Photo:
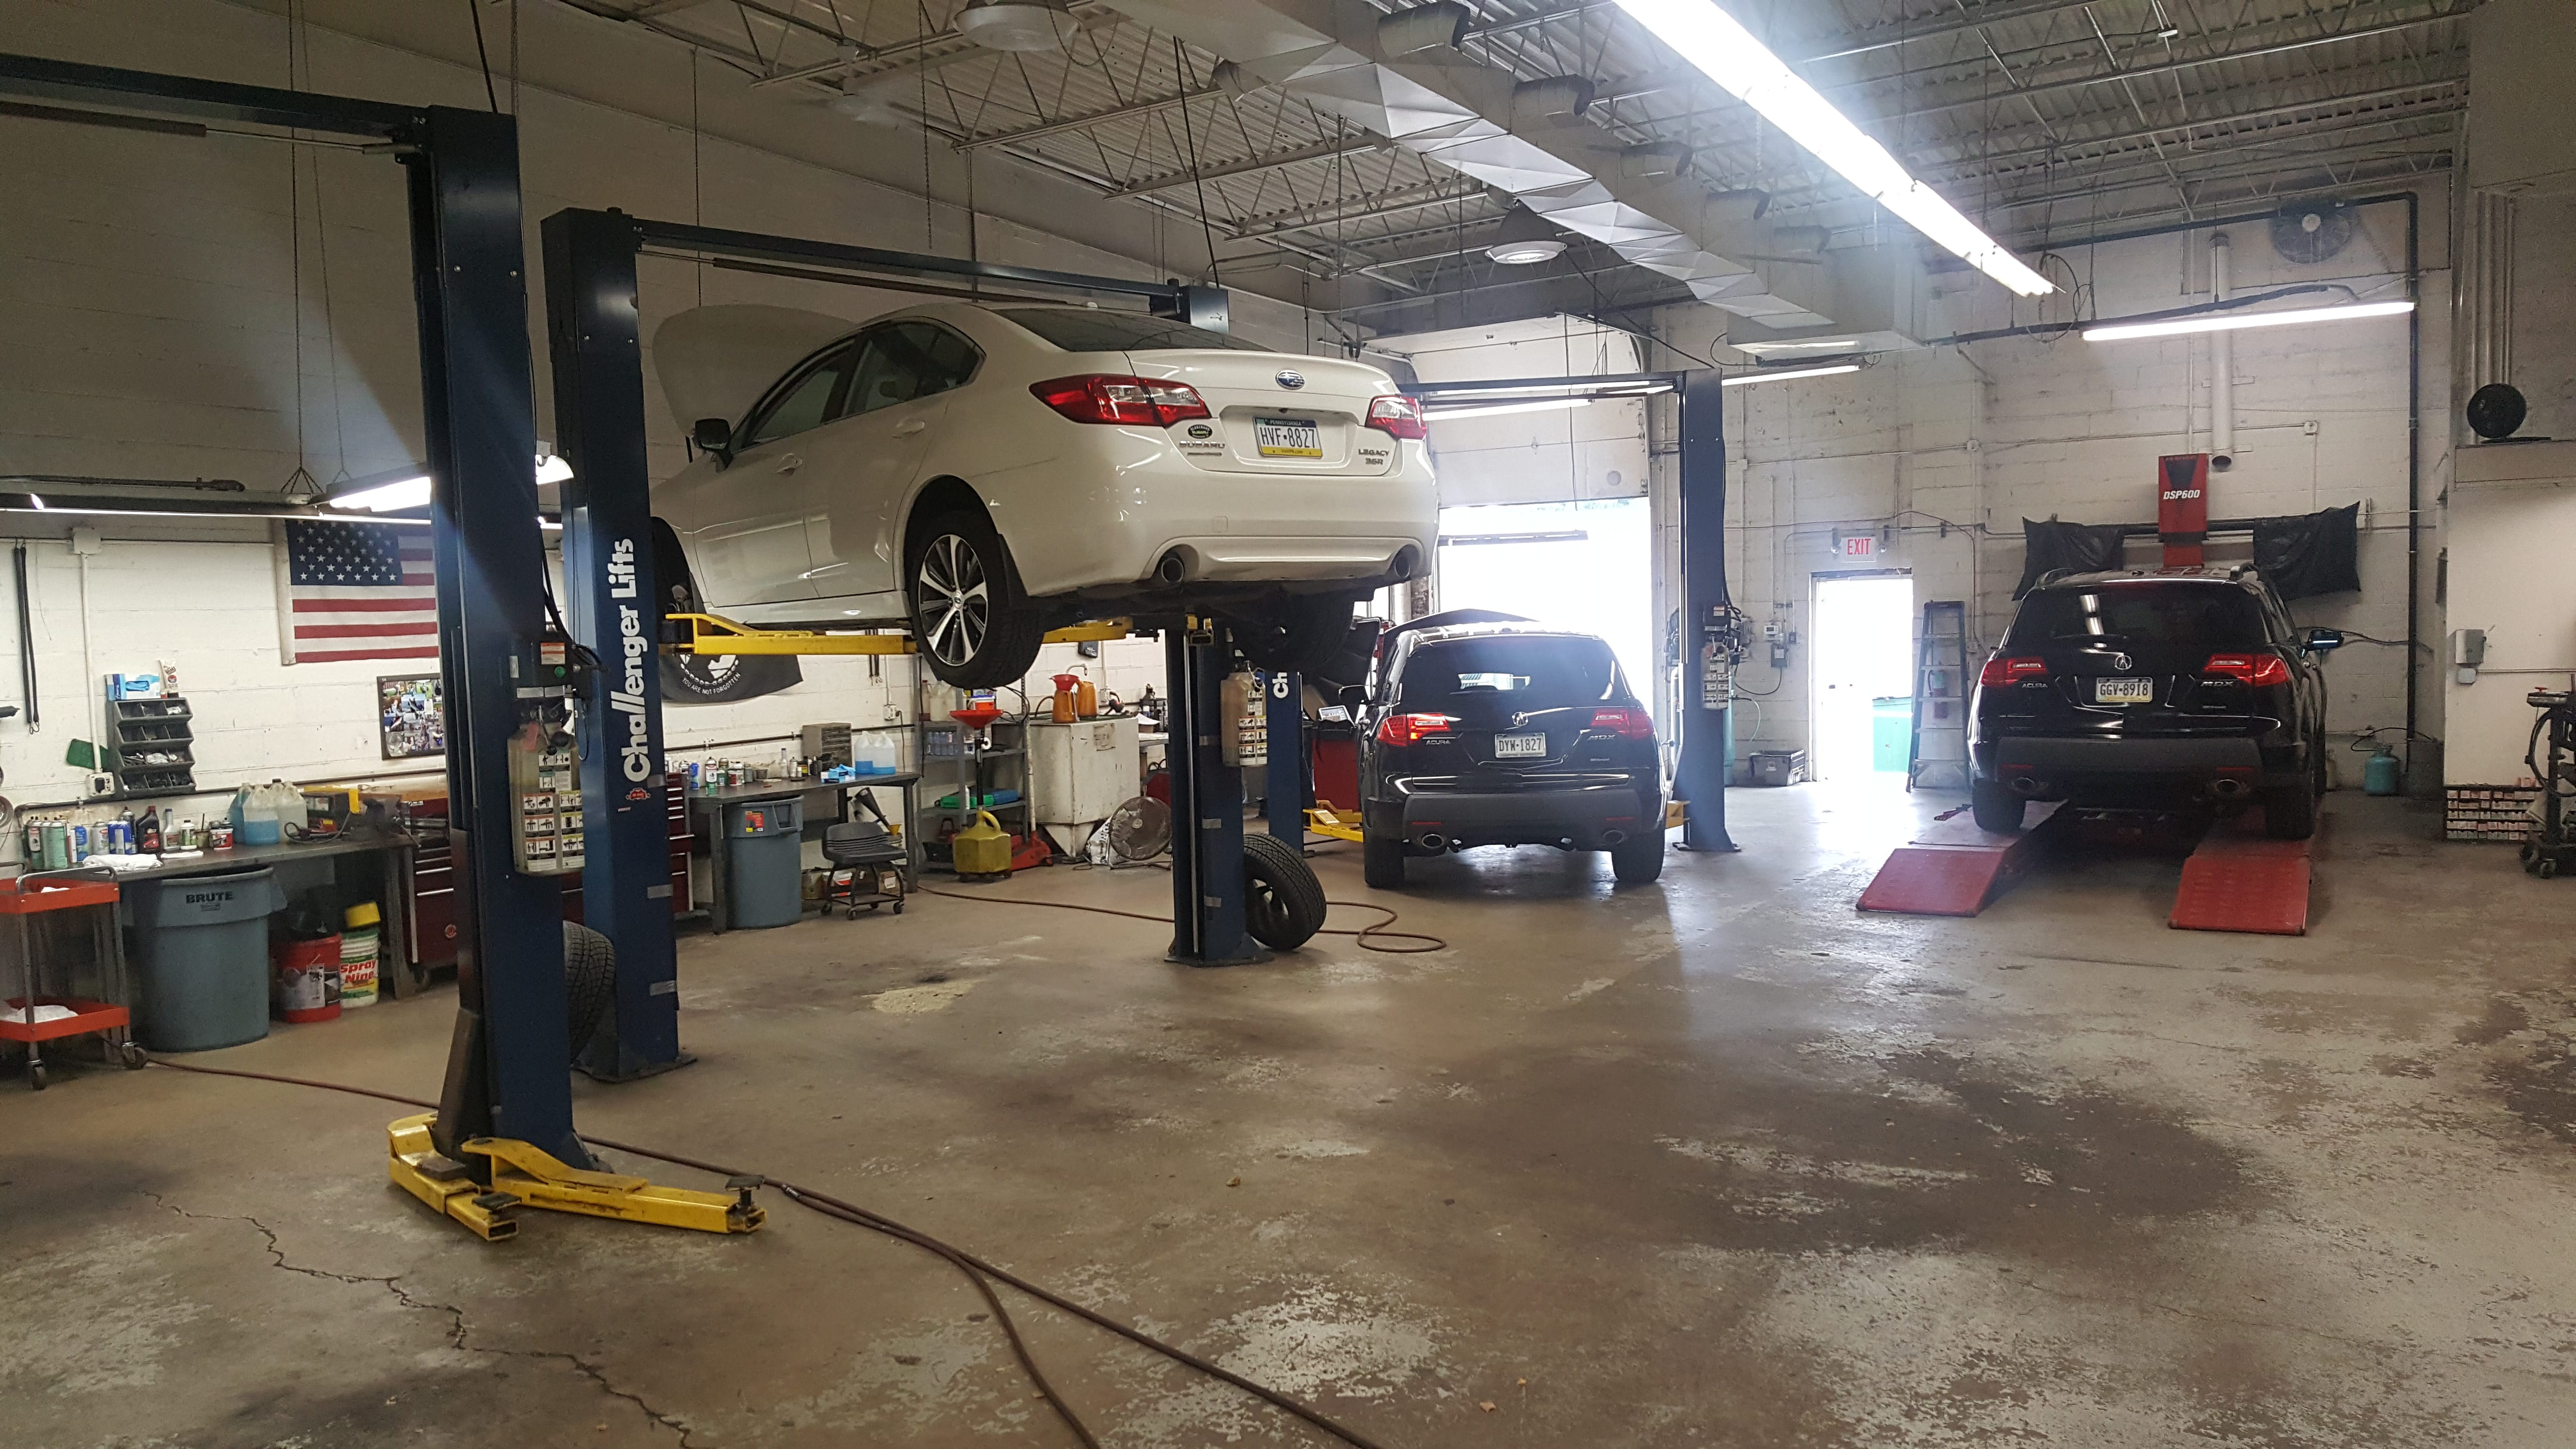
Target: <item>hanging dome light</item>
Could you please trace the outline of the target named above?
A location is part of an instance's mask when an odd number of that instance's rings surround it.
[[[1486,248],[1486,255],[1494,262],[1507,265],[1527,265],[1550,261],[1563,254],[1567,245],[1561,233],[1525,206],[1515,204],[1506,215],[1494,242]]]
[[[1074,22],[1061,4],[1046,0],[973,0],[952,22],[960,35],[986,48],[1016,52],[1033,52],[1063,49],[1066,31]]]

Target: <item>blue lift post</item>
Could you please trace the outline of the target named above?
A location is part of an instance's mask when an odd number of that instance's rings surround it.
[[[1692,850],[1737,851],[1726,829],[1725,806],[1733,746],[1731,722],[1732,662],[1713,657],[1735,646],[1733,615],[1725,567],[1724,534],[1726,510],[1722,375],[1711,369],[1693,369],[1681,375],[1678,465],[1683,607],[1684,696],[1679,713],[1680,751],[1675,773],[1676,796],[1684,802],[1683,844]]]
[[[458,863],[459,1016],[432,1138],[450,1159],[466,1139],[511,1137],[577,1168],[593,1164],[573,1129],[568,1071],[558,882],[517,871],[511,830],[517,809],[506,760],[519,715],[517,667],[544,631],[544,559],[533,474],[534,435],[515,119],[450,107],[414,107],[10,55],[0,56],[0,94],[386,141],[406,168],[434,545],[440,652],[447,720],[450,821]]]
[[[1265,676],[1267,759],[1265,789],[1268,831],[1299,851],[1304,850],[1305,808],[1308,803],[1307,763],[1302,736],[1303,680],[1298,673],[1272,671]]]
[[[1243,771],[1221,758],[1223,682],[1234,669],[1235,650],[1222,626],[1191,619],[1165,628],[1167,684],[1171,697],[1167,754],[1170,765],[1175,938],[1168,959],[1193,966],[1226,966],[1265,960],[1269,955],[1246,931],[1244,870]]]
[[[575,1059],[582,1071],[602,1081],[629,1081],[693,1062],[680,1046],[660,680],[658,582],[654,568],[636,268],[641,236],[633,220],[615,212],[567,210],[546,218],[542,232],[558,448],[574,473],[563,486],[563,551],[570,633],[601,661],[579,727],[586,852],[582,888],[585,923],[607,936],[616,952],[616,987],[609,1018]]]

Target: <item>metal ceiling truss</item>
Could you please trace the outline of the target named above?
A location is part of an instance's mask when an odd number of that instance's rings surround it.
[[[2187,216],[2216,197],[2295,193],[2337,180],[2422,172],[2448,164],[2464,99],[2467,0],[1843,0],[1833,5],[1756,6],[1737,13],[1774,28],[1767,40],[1920,174],[2007,241],[2029,242],[2075,202],[2104,217]],[[827,99],[863,84],[958,151],[999,151],[1111,197],[1154,207],[1255,253],[1222,259],[1234,266],[1291,265],[1321,279],[1360,274],[1399,288],[1464,279],[1454,265],[1500,217],[1509,198],[1220,67],[1225,58],[1082,0],[1063,51],[1007,53],[978,48],[951,25],[964,0],[565,0],[581,9],[671,35],[750,75],[754,86]],[[1625,146],[1674,146],[1711,192],[1762,192],[1773,221],[1795,214],[1844,236],[1876,225],[1865,203],[1742,106],[1688,70],[1609,0],[1465,0],[1464,53],[1526,82],[1570,75],[1589,80],[1606,164]],[[1614,274],[1587,242],[1559,261],[1475,290]],[[1438,206],[1457,209],[1441,226],[1407,219]],[[852,124],[817,105],[817,125]],[[1421,0],[1371,0],[1392,13]]]

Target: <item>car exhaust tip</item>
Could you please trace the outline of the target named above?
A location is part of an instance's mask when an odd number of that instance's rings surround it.
[[[2031,776],[2021,776],[2011,780],[2008,785],[2014,793],[2026,797],[2035,796],[2041,789],[2041,783]]]
[[[2246,782],[2232,778],[2221,778],[2213,781],[2209,787],[2211,794],[2219,799],[2230,800],[2242,798],[2250,793],[2250,788]]]
[[[1626,832],[1615,830],[1608,830],[1603,833],[1601,839],[1606,846],[1615,847],[1623,843],[1627,838]]]
[[[1417,843],[1426,851],[1439,852],[1445,850],[1448,844],[1448,840],[1436,833],[1426,833],[1419,837]]]
[[[1409,545],[1399,550],[1393,561],[1392,576],[1396,581],[1407,581],[1414,577],[1420,565],[1420,555],[1416,549]]]
[[[1154,572],[1155,581],[1165,585],[1178,585],[1187,579],[1189,571],[1188,560],[1180,549],[1176,548],[1166,552],[1157,563]]]

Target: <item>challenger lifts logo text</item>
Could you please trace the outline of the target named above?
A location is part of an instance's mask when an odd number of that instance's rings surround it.
[[[639,608],[632,604],[619,604],[619,628],[623,658],[622,689],[611,688],[609,699],[611,709],[626,716],[628,730],[627,741],[619,748],[623,776],[634,783],[646,780],[653,772],[644,697],[646,661],[652,649]],[[638,584],[633,541],[621,538],[612,544],[605,570],[611,599],[630,600],[638,596]]]

